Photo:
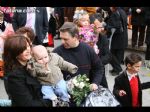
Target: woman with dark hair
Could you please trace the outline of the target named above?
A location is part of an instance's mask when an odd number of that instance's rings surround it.
[[[22,35],[18,35],[11,35],[11,37],[6,39],[5,43],[4,44],[4,51],[3,55],[4,67],[5,79],[4,81],[6,90],[8,94],[8,95],[12,102],[12,106],[48,106],[46,107],[51,106],[51,101],[49,100],[43,100],[41,90],[41,86],[37,79],[31,76],[27,70],[26,71],[26,66],[27,62],[31,57],[31,49],[30,40]]]

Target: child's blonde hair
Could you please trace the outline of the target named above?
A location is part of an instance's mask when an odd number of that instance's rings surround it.
[[[88,12],[84,10],[76,10],[74,15],[73,18],[74,19],[73,22],[78,26],[80,26],[80,22],[79,22],[81,18],[84,18],[82,17],[86,15],[89,16]],[[89,20],[89,22],[90,22],[90,21]]]

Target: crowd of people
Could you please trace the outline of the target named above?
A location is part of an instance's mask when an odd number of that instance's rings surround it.
[[[114,68],[110,71],[113,76],[116,76],[113,91],[115,98],[119,101],[121,106],[142,107],[142,89],[146,89],[150,87],[150,82],[141,83],[138,74],[143,60],[138,54],[130,54],[124,58],[124,52],[128,45],[128,13],[131,13],[132,37],[132,48],[143,46],[145,34],[146,36],[146,45],[145,60],[150,60],[150,35],[149,37],[150,30],[149,25],[150,13],[149,8],[145,7],[0,7],[0,51],[1,59],[4,63],[3,67],[4,71],[3,77],[6,91],[9,97],[12,102],[12,106],[32,106],[55,107],[59,106],[68,107],[76,106],[73,101],[73,99],[68,92],[66,82],[72,78],[80,74],[86,74],[90,81],[90,87],[91,91],[97,90],[100,84],[105,88],[109,88],[106,78],[105,65],[110,64]],[[54,44],[54,38],[56,35],[58,39],[61,39],[61,45],[56,47]],[[121,64],[125,64],[126,68],[125,70],[122,69]],[[138,32],[140,33],[138,38]]]

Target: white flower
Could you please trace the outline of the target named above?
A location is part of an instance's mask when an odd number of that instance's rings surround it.
[[[69,83],[68,81],[68,90],[72,90],[74,87],[74,85],[71,80]]]
[[[85,86],[84,82],[80,82],[79,85],[80,90],[81,89]]]
[[[86,78],[86,81],[89,81],[89,78]]]
[[[84,97],[88,96],[87,95],[86,93]]]
[[[79,83],[77,82],[73,84],[77,87],[79,86]]]
[[[76,83],[77,83],[76,77],[74,77],[72,81],[74,85]]]
[[[89,77],[88,79],[86,75],[82,75],[78,74],[80,75],[76,76],[70,80],[69,81],[68,83],[67,81],[68,87],[68,89],[71,95],[73,96],[74,100],[75,101],[77,106],[79,106],[82,101],[85,97],[85,95],[86,97],[89,91],[90,93],[90,87],[89,89],[90,84],[89,81]]]

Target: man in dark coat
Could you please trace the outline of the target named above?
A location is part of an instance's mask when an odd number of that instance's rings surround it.
[[[130,8],[132,9],[131,15],[132,14],[131,18],[132,30],[132,45],[133,49],[137,44],[139,46],[137,47],[143,46],[145,34],[145,27],[146,29],[145,20],[145,8],[143,7],[134,7]],[[139,35],[138,37],[138,33],[139,31]],[[138,43],[137,41],[138,39]]]
[[[47,14],[46,7],[31,7],[34,9],[30,11],[33,11],[31,12],[30,13],[28,8],[32,8],[30,7],[16,7],[13,18],[12,19],[12,23],[14,30],[15,31],[21,27],[25,26],[30,27],[34,30],[34,32],[36,35],[35,40],[34,38],[33,44],[39,45],[37,44],[43,44],[43,41],[45,37],[48,30],[48,23]],[[33,18],[29,19],[31,18],[27,15],[32,14],[31,17]],[[31,20],[32,20],[30,24],[29,21]]]
[[[118,61],[119,65],[122,63],[123,63],[124,57],[124,51],[125,49],[128,45],[128,39],[127,24],[127,16],[124,10],[120,8],[116,7],[112,7],[110,8],[112,12],[107,22],[108,29],[110,29],[115,28],[116,30],[113,36],[112,35],[111,48],[111,52],[113,55]],[[117,70],[119,71],[112,70],[112,72],[114,72],[118,73],[122,71],[121,68],[114,65],[116,69]],[[112,63],[114,63],[113,61]]]
[[[146,10],[145,19],[147,27],[146,34],[146,38],[145,42],[147,46],[146,51],[145,58],[146,60],[150,60],[150,7],[146,7],[146,8],[145,12]]]

